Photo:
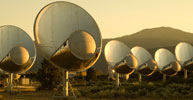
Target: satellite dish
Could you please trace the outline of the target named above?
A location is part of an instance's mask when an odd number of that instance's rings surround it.
[[[22,73],[26,71],[31,68],[35,61],[36,56],[36,52],[35,47],[32,40],[28,34],[24,31],[18,27],[9,25],[5,25],[0,27],[0,62],[0,68],[1,68],[5,71],[12,73]]]
[[[136,57],[134,56],[133,55],[129,47],[127,46],[123,43],[119,41],[115,40],[112,40],[108,42],[105,47],[104,52],[105,57],[108,64],[108,65],[118,73],[123,74],[130,74],[134,72],[134,70],[137,66],[138,65]]]
[[[158,65],[158,69],[164,74],[169,76],[173,76],[177,74],[177,72],[181,70],[181,67],[178,61],[176,61],[176,59],[174,55],[168,50],[163,48],[159,49],[158,49],[155,54],[155,61],[156,61]]]
[[[112,40],[108,42],[105,46],[104,52],[105,58],[108,64],[112,69],[113,70],[116,72],[117,72],[116,77],[116,86],[119,87],[119,74],[122,74],[129,75],[133,73],[138,64],[136,57],[132,55],[130,48],[123,43],[119,41],[115,40]]]
[[[136,69],[137,71],[143,75],[148,76],[152,75],[156,70],[157,69],[157,65],[155,61],[153,59],[152,55],[145,49],[142,47],[136,46],[132,48],[131,51],[135,57],[136,57],[138,61],[138,65]]]
[[[43,56],[53,65],[57,67],[61,68],[65,71],[65,75],[67,75],[66,80],[66,98],[68,95],[68,89],[67,91],[68,83],[68,72],[66,71],[72,71],[74,72],[83,71],[91,67],[96,62],[100,55],[101,51],[102,43],[100,31],[95,21],[89,13],[79,6],[72,3],[67,2],[63,1],[58,1],[49,4],[42,8],[40,12],[38,14],[35,20],[34,29],[34,34],[37,45],[37,46],[40,50]]]
[[[68,71],[81,71],[85,70],[89,68],[96,62],[100,55],[101,51],[101,35],[98,27],[96,23],[92,17],[82,8],[72,3],[61,1],[59,2],[54,2],[49,4],[42,9],[37,16],[35,22],[34,27],[34,31],[35,39],[38,45],[37,45],[40,49],[40,50],[44,57],[54,65]]]
[[[118,73],[125,74],[129,75],[133,73],[135,68],[136,68],[137,64],[137,60],[136,57],[131,54],[128,54],[124,59],[122,62],[118,63],[117,64],[115,68],[113,69]]]
[[[13,73],[17,74],[26,72],[27,70],[31,68],[35,61],[36,55],[36,50],[33,42],[29,35],[23,30],[18,27],[9,25],[5,25],[0,27],[0,64],[0,68],[10,73],[9,76],[9,84],[8,89],[10,92],[11,93],[12,91],[12,87]]]
[[[192,62],[193,58],[193,46],[190,44],[185,42],[181,42],[179,43],[178,43],[175,49],[175,54],[178,61],[179,61],[183,68],[189,71],[193,71],[193,60]]]

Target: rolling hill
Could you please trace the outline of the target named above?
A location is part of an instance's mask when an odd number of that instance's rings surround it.
[[[193,35],[192,33],[181,31],[183,30],[176,29],[169,27],[156,27],[158,28],[145,29],[130,35],[128,35],[116,38],[108,39],[103,39],[103,49],[104,51],[104,47],[108,41],[113,40],[118,40],[124,43],[130,47],[131,48],[135,46],[141,46],[145,48],[154,56],[155,51],[160,48],[164,48],[168,49],[172,52],[174,53],[175,46],[178,45],[176,44],[183,41],[186,42],[193,44]],[[107,65],[104,56],[104,55],[103,51],[99,59],[95,65],[93,66],[97,69],[100,70],[102,69],[105,74],[107,71]]]

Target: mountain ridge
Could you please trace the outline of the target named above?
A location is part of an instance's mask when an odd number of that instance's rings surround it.
[[[121,41],[123,42],[128,44],[127,45],[130,47],[137,46],[143,46],[147,49],[158,47],[172,46],[176,45],[176,42],[185,41],[183,42],[193,43],[193,38],[192,40],[193,34],[193,33],[187,32],[177,29],[169,27],[158,27],[154,28],[144,29],[140,31],[133,34],[128,35],[116,38],[113,39]],[[153,46],[148,46],[151,45]],[[169,42],[171,43],[168,43]]]
[[[133,34],[122,36],[123,37],[111,38],[103,39],[103,50],[101,55],[99,59],[95,65],[94,64],[94,68],[99,69],[97,70],[101,69],[104,71],[102,72],[107,72],[107,65],[106,61],[104,57],[104,48],[107,42],[111,40],[118,40],[122,42],[128,46],[129,46],[130,49],[135,46],[140,46],[148,50],[154,58],[154,54],[157,49],[161,48],[165,48],[169,50],[174,54],[175,46],[180,42],[187,42],[191,44],[193,44],[193,33],[182,31],[182,30],[169,27],[155,27],[157,28],[152,28],[144,29],[140,31]]]

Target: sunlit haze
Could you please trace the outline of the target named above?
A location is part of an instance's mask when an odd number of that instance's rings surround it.
[[[96,21],[99,27],[102,34],[103,38],[111,38],[118,37],[131,34],[139,31],[146,28],[151,28],[155,27],[166,26],[175,28],[183,30],[189,32],[193,32],[193,0],[65,0],[74,3],[80,6],[90,13]],[[57,0],[0,0],[0,26],[5,25],[14,25],[19,27],[26,31],[33,39],[33,26],[35,18],[40,9],[46,5]]]

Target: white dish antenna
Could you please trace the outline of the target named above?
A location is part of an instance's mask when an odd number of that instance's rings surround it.
[[[68,71],[72,71],[75,72],[79,71],[83,71],[91,67],[98,59],[100,55],[101,51],[102,43],[100,31],[95,21],[89,13],[79,6],[72,3],[67,2],[63,1],[57,1],[59,2],[55,2],[51,3],[44,7],[42,9],[37,16],[35,21],[34,28],[34,34],[37,45],[37,46],[40,50],[42,54],[51,64],[55,66],[63,69],[63,76],[65,80],[63,80],[63,87],[65,84],[65,93],[64,97],[68,97]]]
[[[136,57],[132,55],[130,48],[123,43],[119,41],[115,40],[112,40],[108,42],[105,47],[104,52],[105,58],[109,66],[113,69],[118,73],[123,74],[132,74],[130,73],[134,72],[134,70],[138,64],[137,61]]]
[[[136,46],[131,49],[131,50],[134,56],[137,58],[138,62],[138,67],[136,69],[138,72],[146,76],[150,76],[151,75],[155,72],[157,68],[157,64],[156,63],[153,59],[152,55],[144,48],[142,47]]]
[[[36,52],[34,44],[32,40],[28,34],[23,30],[18,27],[9,25],[5,25],[0,27],[0,62],[0,68],[1,68],[6,71],[12,73],[22,73],[26,71],[31,68],[35,61],[36,56]]]
[[[193,69],[192,64],[193,66],[193,60],[192,62],[193,58],[193,46],[190,44],[185,42],[181,42],[179,43],[178,43],[175,49],[175,53],[177,60],[181,63],[182,67],[184,67],[186,70],[193,71]]]
[[[101,51],[101,35],[98,27],[95,21],[88,12],[87,12],[82,8],[77,5],[67,2],[61,1],[59,2],[54,2],[49,4],[42,9],[37,16],[35,21],[34,28],[34,33],[36,42],[38,47],[45,58],[54,65],[58,67],[62,68],[67,71],[81,71],[85,70],[89,68],[96,62],[100,55]]]
[[[175,57],[169,50],[162,48],[160,49],[158,49],[155,53],[155,58],[154,56],[156,63],[157,61],[158,67],[158,69],[163,73],[167,75],[168,75],[172,76],[177,74],[177,72],[181,70],[181,66],[180,66],[179,62],[177,62]]]

